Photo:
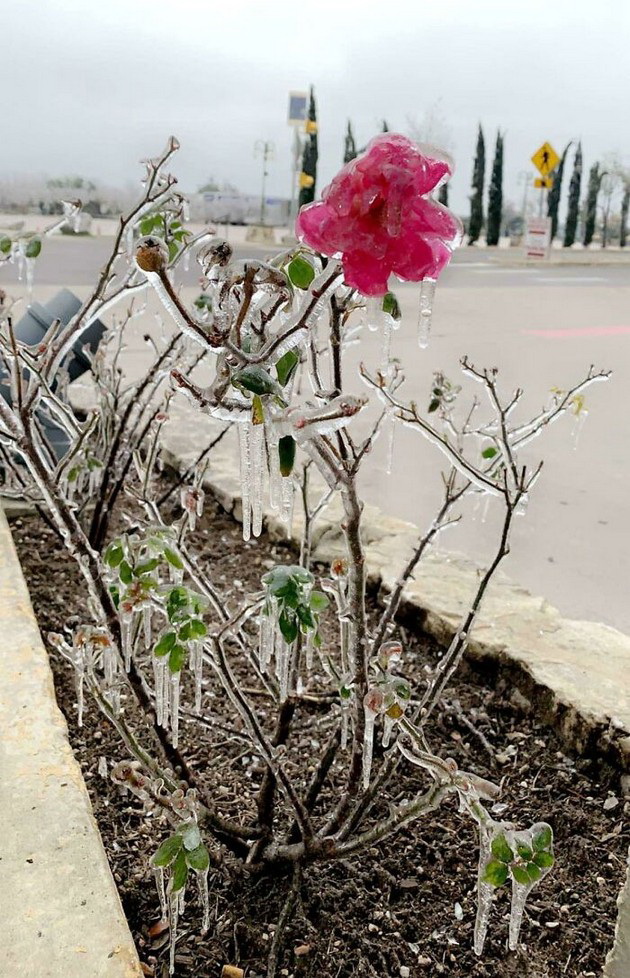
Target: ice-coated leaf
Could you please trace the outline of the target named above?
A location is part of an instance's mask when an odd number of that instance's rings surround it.
[[[310,600],[310,606],[312,611],[319,614],[325,610],[329,606],[330,602],[326,594],[320,591],[315,590],[311,593]]]
[[[6,255],[10,253],[12,248],[12,242],[10,238],[6,235],[0,235],[0,253]]]
[[[534,853],[533,861],[539,868],[551,868],[554,864],[555,858],[549,851],[542,851]]]
[[[533,852],[530,846],[522,843],[518,843],[516,847],[519,857],[524,860],[528,862],[532,860],[533,856]]]
[[[488,883],[496,887],[503,885],[506,881],[508,876],[508,868],[506,864],[497,860],[492,860],[486,865],[482,881]]]
[[[530,881],[535,882],[540,879],[541,875],[541,869],[533,862],[529,862],[526,868],[528,876]]]
[[[278,381],[282,387],[285,387],[295,371],[300,360],[299,353],[295,350],[291,349],[286,352],[275,364]]]
[[[169,654],[169,668],[172,673],[180,672],[185,663],[187,653],[185,648],[181,645],[175,644]]]
[[[180,835],[175,834],[162,843],[152,857],[151,861],[154,866],[161,867],[168,867],[175,860],[183,845],[183,841]]]
[[[184,565],[179,555],[172,549],[168,547],[165,547],[163,553],[164,551],[164,556],[168,563],[177,569],[182,570],[184,569]]]
[[[528,872],[526,868],[522,866],[512,866],[511,871],[515,881],[522,885],[529,885],[530,879]]]
[[[291,474],[294,465],[296,454],[296,443],[294,439],[291,435],[287,435],[280,438],[278,444],[279,463],[281,475],[286,478]]]
[[[167,632],[159,639],[154,648],[154,654],[159,657],[166,655],[172,650],[176,642],[177,636],[175,632],[171,631],[172,632]]]
[[[185,853],[182,847],[178,854],[173,865],[173,873],[171,881],[172,892],[177,892],[185,887],[188,876],[188,867]]]
[[[494,857],[501,862],[505,863],[509,863],[514,859],[514,854],[506,839],[505,835],[501,834],[492,839],[491,850]]]
[[[296,255],[289,264],[287,268],[287,274],[292,284],[297,288],[304,290],[308,289],[315,277],[315,270],[309,261],[301,255]]]
[[[159,566],[160,562],[159,558],[152,558],[135,566],[134,570],[134,574],[137,578],[144,574],[149,573],[156,569]]]
[[[132,570],[129,564],[126,560],[122,560],[118,568],[120,580],[125,584],[130,584],[132,580],[133,576]]]
[[[540,826],[534,834],[532,840],[534,849],[538,852],[549,849],[553,840],[553,835],[551,827],[543,823]]]
[[[199,872],[205,872],[209,867],[210,862],[207,848],[202,843],[194,849],[186,854],[187,863],[189,867]]]
[[[286,611],[283,611],[279,618],[279,624],[280,630],[286,642],[290,644],[294,642],[298,634],[298,624],[294,615],[288,615]]]
[[[190,852],[198,847],[201,843],[201,835],[197,823],[194,821],[189,821],[182,824],[178,829],[178,833],[182,838],[185,849]]]
[[[246,367],[234,373],[232,380],[233,385],[259,395],[264,395],[277,394],[280,389],[278,383],[273,379],[265,368],[255,364]]]
[[[40,238],[36,237],[30,239],[26,245],[24,253],[26,258],[35,259],[41,254],[42,243]]]
[[[398,300],[395,294],[391,291],[386,293],[383,298],[382,307],[383,312],[390,316],[397,321],[401,320],[402,314]]]
[[[498,452],[497,448],[493,446],[489,446],[482,451],[482,457],[485,459],[491,459],[495,457]]]
[[[252,414],[251,419],[253,425],[259,425],[264,424],[264,409],[262,401],[259,395],[255,393],[252,403]]]
[[[113,568],[118,567],[124,558],[124,551],[122,547],[119,543],[114,542],[107,547],[104,556],[104,560],[107,565]]]

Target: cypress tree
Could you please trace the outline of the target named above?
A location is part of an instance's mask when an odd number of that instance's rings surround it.
[[[481,124],[479,125],[472,181],[471,208],[469,226],[469,237],[468,244],[474,244],[480,236],[483,225],[483,195],[485,171],[485,143]]]
[[[488,205],[487,232],[486,240],[489,247],[498,245],[501,229],[503,196],[502,191],[503,167],[503,136],[498,132],[489,188]]]
[[[383,133],[391,131],[390,130],[387,122],[384,118],[382,121],[382,131]]]
[[[318,152],[317,119],[313,85],[311,86],[308,116],[306,123],[306,139],[303,152],[302,169],[300,180],[299,208],[311,202],[315,199]]]
[[[344,146],[344,164],[348,163],[357,156],[356,144],[350,120],[348,120],[347,129]]]
[[[620,234],[620,247],[625,247],[627,242],[627,233],[628,213],[630,205],[630,184],[625,184],[621,207]]]
[[[446,182],[440,186],[438,194],[438,201],[445,206],[448,206],[448,183]]]
[[[582,164],[582,151],[581,142],[579,142],[576,151],[572,176],[570,181],[568,207],[563,247],[571,247],[575,241],[579,212],[579,203],[581,186]]]
[[[604,174],[599,172],[599,163],[595,162],[590,169],[586,205],[586,211],[583,243],[586,248],[592,241],[595,229],[596,219],[597,200],[602,178]]]
[[[555,239],[558,228],[558,215],[564,167],[568,151],[571,145],[570,141],[565,148],[562,154],[561,160],[553,176],[553,185],[551,189],[548,193],[547,204],[547,214],[551,219],[551,240]]]

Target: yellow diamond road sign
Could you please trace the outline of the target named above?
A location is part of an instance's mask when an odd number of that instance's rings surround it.
[[[552,173],[560,162],[560,157],[550,143],[546,142],[531,156],[531,160],[537,168],[543,177],[545,177]]]

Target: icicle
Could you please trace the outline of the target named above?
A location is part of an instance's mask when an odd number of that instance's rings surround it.
[[[120,617],[122,651],[124,660],[125,671],[129,672],[131,666],[132,650],[132,615],[123,613]]]
[[[169,934],[170,940],[169,969],[169,974],[173,975],[175,971],[175,955],[178,923],[180,908],[180,891],[170,896]]]
[[[125,241],[127,257],[130,258],[133,256],[134,248],[134,229],[132,225],[129,225],[126,230]]]
[[[383,723],[382,746],[386,749],[389,745],[391,740],[391,736],[395,723],[393,719],[386,714],[384,714]]]
[[[203,669],[203,647],[201,642],[195,641],[190,643],[191,651],[191,658],[192,666],[195,682],[195,712],[200,713],[202,705],[202,691]]]
[[[169,724],[170,704],[170,694],[171,690],[170,683],[170,671],[168,665],[167,656],[163,660],[163,678],[161,691],[162,693],[162,724],[163,728],[167,729]]]
[[[373,332],[377,331],[383,323],[384,314],[383,309],[383,299],[381,295],[376,297],[371,297],[366,299],[365,312],[365,320],[369,330]]]
[[[180,672],[170,674],[171,698],[171,737],[173,748],[178,748],[179,720],[180,681]]]
[[[520,884],[513,880],[512,887],[512,892],[509,927],[509,936],[508,943],[509,949],[513,951],[517,949],[521,925],[527,898],[534,884]]]
[[[155,698],[156,719],[159,726],[164,726],[163,705],[164,669],[165,659],[154,655],[152,658],[154,676]]]
[[[25,257],[24,261],[25,265],[25,272],[27,292],[27,304],[30,305],[32,300],[36,259],[34,258]]]
[[[491,844],[490,829],[483,825],[479,825],[480,846],[477,888],[477,912],[474,931],[474,951],[477,956],[482,954],[487,932],[493,897],[494,887],[490,884],[483,882],[486,866],[491,858]]]
[[[251,474],[250,431],[251,426],[249,421],[238,424],[238,428],[240,451],[240,462],[242,509],[243,535],[244,541],[249,541],[251,534],[251,500],[250,496]]]
[[[201,933],[204,934],[208,931],[210,924],[210,910],[208,886],[208,870],[197,872],[197,878],[199,897],[199,901],[201,905],[203,913],[201,927]]]
[[[382,339],[381,360],[383,369],[388,367],[391,357],[391,345],[392,333],[396,326],[395,321],[391,315],[383,312],[382,321],[383,332]]]
[[[77,658],[75,662],[75,685],[77,704],[77,723],[79,728],[83,727],[84,696],[85,661],[79,650],[77,650]]]
[[[287,535],[290,536],[293,517],[294,495],[294,485],[291,477],[287,477],[281,479],[281,511],[280,515],[283,522],[287,523]]]
[[[365,725],[363,755],[363,787],[365,791],[369,786],[373,754],[373,748],[375,720],[377,714],[365,704]]]
[[[584,426],[588,412],[582,408],[575,419],[572,435],[572,446],[574,451],[577,450],[581,432]]]
[[[276,643],[276,673],[279,683],[280,688],[279,693],[281,702],[287,699],[289,688],[289,677],[290,647],[281,635],[278,635]]]
[[[311,673],[313,666],[314,646],[315,630],[313,628],[307,633],[305,645],[305,662],[307,673]]]
[[[342,750],[346,749],[348,741],[349,723],[349,712],[347,708],[346,709],[342,703],[341,714],[341,739],[340,746]]]
[[[168,920],[168,906],[165,888],[164,873],[164,868],[155,866],[154,865],[153,870],[160,905],[161,915],[163,920]]]
[[[427,278],[422,281],[420,291],[420,309],[418,325],[418,341],[420,348],[425,349],[428,345],[431,327],[432,309],[436,283],[433,279]]]
[[[386,462],[386,474],[390,475],[393,468],[394,450],[394,446],[396,423],[395,418],[392,414],[389,420],[389,426],[386,450],[387,451]]]
[[[252,516],[252,536],[259,537],[262,527],[263,501],[263,467],[264,443],[264,424],[251,425],[250,437],[251,441],[251,475],[252,481],[251,494]]]
[[[151,647],[151,635],[152,613],[152,606],[148,603],[143,606],[142,613],[143,629],[145,649],[147,652]]]

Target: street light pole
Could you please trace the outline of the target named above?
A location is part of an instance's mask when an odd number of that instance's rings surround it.
[[[273,158],[275,149],[273,142],[265,140],[257,140],[255,144],[254,151],[255,156],[262,156],[263,169],[262,176],[261,202],[260,217],[260,222],[264,227],[265,221],[266,180],[268,175],[267,165],[269,160]]]

